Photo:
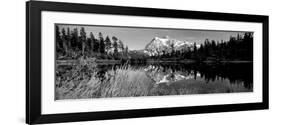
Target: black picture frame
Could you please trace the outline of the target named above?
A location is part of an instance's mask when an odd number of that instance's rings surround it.
[[[249,110],[268,109],[269,105],[268,71],[269,63],[268,65],[269,29],[269,20],[268,16],[260,15],[233,14],[225,13],[191,11],[176,10],[160,9],[146,8],[126,7],[114,6],[96,5],[71,3],[53,2],[29,1],[26,4],[26,123],[29,124],[52,123],[81,121],[96,120],[130,118],[144,117],[161,116],[175,115],[192,114],[203,113],[224,112]],[[41,59],[41,34],[41,11],[77,12],[82,13],[96,13],[103,14],[126,15],[143,16],[176,18],[189,19],[203,19],[225,21],[238,21],[245,22],[262,23],[262,33],[263,49],[262,56],[263,64],[262,98],[262,102],[258,103],[225,104],[223,105],[206,105],[202,106],[180,107],[158,108],[149,109],[127,110],[78,113],[52,114],[45,115],[41,113]]]

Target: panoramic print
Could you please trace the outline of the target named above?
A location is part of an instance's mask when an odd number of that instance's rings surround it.
[[[253,32],[239,31],[225,31],[203,30],[136,27],[103,26],[93,25],[63,24],[55,24],[55,83],[54,87],[55,95],[55,100],[72,99],[106,98],[119,97],[160,96],[175,95],[207,94],[222,93],[230,93],[253,92]]]

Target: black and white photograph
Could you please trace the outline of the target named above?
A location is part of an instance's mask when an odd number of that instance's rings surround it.
[[[248,31],[230,31],[199,29],[182,29],[143,27],[115,26],[100,25],[62,24],[56,23],[55,28],[55,83],[54,87],[55,95],[55,100],[76,99],[106,98],[119,97],[163,96],[205,94],[212,94],[219,93],[223,94],[236,93],[253,92],[253,40],[254,32]]]
[[[154,7],[122,5],[79,3],[40,1],[27,1],[26,5],[25,60],[25,93],[26,124],[37,124],[120,119],[150,117],[212,113],[258,110],[269,110],[269,86],[269,59],[269,28],[269,15],[260,13],[242,13],[241,3],[231,4],[239,7],[239,11],[235,12],[221,11],[214,11],[203,8],[193,9],[186,6],[191,4],[179,4],[185,7],[181,9],[171,8],[162,8],[158,3]],[[239,114],[236,121],[249,121],[248,115],[259,120],[264,116],[250,115],[248,111],[244,116]],[[232,117],[225,118],[218,117],[214,121],[220,121],[225,125]],[[209,115],[195,115],[200,119],[193,123],[200,124],[201,119],[208,119]],[[5,73],[14,77],[14,71],[7,66],[11,72]],[[5,92],[7,96],[14,88],[5,87],[9,92]],[[163,122],[163,118],[160,117],[156,124]],[[154,124],[149,121],[147,123],[137,122],[141,124]],[[182,121],[183,117],[179,117],[178,121]],[[14,46],[5,46],[9,49]],[[12,37],[7,37],[9,42]],[[10,55],[8,50],[5,55]],[[250,120],[251,123],[256,120]]]

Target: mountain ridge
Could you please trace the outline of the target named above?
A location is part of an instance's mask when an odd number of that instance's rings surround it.
[[[195,44],[194,42],[178,40],[176,39],[172,39],[168,37],[170,36],[166,36],[162,37],[154,37],[145,47],[144,52],[150,56],[161,55],[168,53],[171,53],[173,51],[193,51],[194,45]],[[197,48],[201,47],[199,46],[201,45],[196,45]]]

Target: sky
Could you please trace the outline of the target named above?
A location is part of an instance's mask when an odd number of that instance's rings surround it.
[[[63,28],[67,29],[69,26],[70,30],[72,30],[77,27],[79,32],[82,26],[83,27],[84,27],[88,38],[91,31],[94,34],[95,38],[98,38],[98,33],[100,32],[102,33],[104,38],[108,35],[110,39],[112,36],[116,36],[119,39],[125,44],[123,45],[127,45],[130,50],[139,50],[144,49],[147,44],[155,37],[164,37],[168,36],[169,38],[174,39],[192,42],[196,42],[196,44],[199,44],[204,43],[205,39],[213,40],[218,41],[224,40],[225,41],[229,40],[230,36],[237,36],[237,34],[243,34],[243,32],[223,31],[218,31],[186,29],[173,29],[155,28],[133,27],[127,27],[105,26],[98,26],[92,25],[94,26],[86,25],[76,25],[62,24],[58,24],[58,26],[60,30]]]

